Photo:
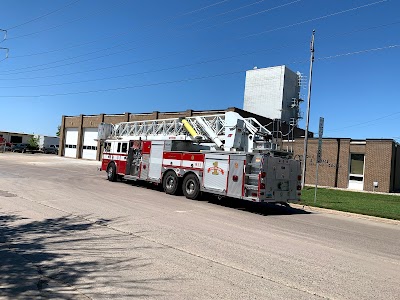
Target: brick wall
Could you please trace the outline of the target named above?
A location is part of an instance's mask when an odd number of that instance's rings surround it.
[[[350,139],[340,139],[339,142],[339,160],[337,172],[337,187],[340,188],[348,188],[349,172],[350,147]]]
[[[77,116],[73,117],[65,117],[64,123],[64,127],[67,128],[76,128],[80,126],[80,116]],[[63,127],[62,129],[64,129]]]
[[[375,191],[382,192],[391,192],[391,174],[393,141],[389,140],[367,140],[366,145],[365,162],[364,185],[364,190],[369,191],[373,191],[373,182],[376,181],[379,183],[379,187],[375,189]]]
[[[394,178],[394,183],[393,190],[396,192],[400,192],[400,145],[396,145],[395,150],[395,157]]]

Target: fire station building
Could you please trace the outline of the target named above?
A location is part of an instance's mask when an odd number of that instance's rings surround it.
[[[318,180],[320,186],[347,188],[353,190],[359,190],[383,192],[400,192],[400,145],[391,139],[377,139],[355,140],[348,138],[324,138],[322,145],[322,161],[319,165],[319,175]],[[278,129],[271,119],[235,107],[231,107],[224,110],[209,110],[201,111],[189,110],[177,112],[164,112],[111,114],[68,116],[62,116],[60,135],[60,146],[59,155],[68,157],[95,160],[101,160],[102,146],[97,139],[98,125],[102,122],[114,124],[121,122],[150,120],[222,114],[228,111],[236,112],[243,117],[254,117],[263,125],[271,124],[267,128],[272,131],[279,130],[283,132],[291,131],[286,123],[281,123]],[[315,184],[317,150],[318,146],[318,139],[314,139],[312,133],[310,135],[306,165],[306,184]],[[304,143],[304,129],[294,128],[291,142],[284,142],[282,147],[293,151],[295,159],[302,160]]]
[[[189,110],[177,112],[161,112],[155,111],[151,113],[135,113],[87,115],[73,116],[62,116],[60,132],[60,146],[59,155],[69,157],[96,160],[101,160],[101,145],[97,138],[98,125],[103,122],[114,124],[124,122],[140,121],[162,119],[211,115],[224,113],[230,111],[236,112],[243,117],[254,117],[262,124],[271,124],[272,120],[243,110],[235,107],[231,107],[224,110],[207,110],[201,111]],[[304,136],[304,130],[296,127],[292,135],[297,137]],[[279,126],[283,132],[289,131],[288,125],[283,124]],[[273,130],[272,125],[270,130]]]

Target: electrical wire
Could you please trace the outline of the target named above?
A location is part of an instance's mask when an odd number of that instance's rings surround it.
[[[395,115],[399,115],[400,114],[400,110],[399,112],[392,113],[375,119],[369,120],[364,122],[358,123],[351,125],[338,128],[328,130],[329,132],[334,131],[342,131],[340,130],[356,127],[361,126],[367,124],[374,123],[381,120]]]
[[[353,11],[363,8],[370,7],[374,5],[380,4],[389,1],[387,0],[382,0],[378,1],[363,5],[344,10],[329,14],[314,18],[310,19],[284,26],[267,30],[256,33],[255,33],[241,37],[242,38],[247,38],[256,36],[276,31],[289,28],[296,26],[301,25],[312,22],[339,15]]]
[[[257,50],[238,54],[220,58],[191,64],[187,64],[176,67],[165,68],[161,69],[148,71],[137,73],[128,74],[104,78],[80,81],[64,83],[49,84],[41,85],[36,85],[37,87],[61,85],[67,84],[71,84],[83,82],[88,82],[101,80],[112,79],[131,76],[142,74],[168,70],[173,69],[207,63],[248,55],[254,54],[267,51],[275,50],[292,47],[297,45],[300,43],[291,43],[277,47]],[[127,63],[114,65],[110,66],[75,72],[60,74],[53,75],[32,77],[12,78],[4,78],[0,80],[19,80],[49,78],[72,75],[102,70],[110,69],[137,63],[165,58],[169,57],[186,52],[187,51],[181,51],[179,52],[171,53],[166,55],[140,60],[132,61]],[[318,39],[329,39],[353,34],[359,32],[385,27],[390,25],[394,25],[400,23],[400,21],[394,22],[350,31],[343,32],[321,37]],[[31,85],[29,86],[1,87],[4,88],[15,88],[36,87]],[[303,61],[291,62],[292,64],[296,64],[305,62],[305,60],[301,60]],[[190,51],[197,51],[200,49],[194,49]],[[341,54],[342,57],[346,54]],[[323,58],[317,58],[320,59],[325,59]]]
[[[62,85],[71,84],[90,82],[97,81],[112,79],[127,77],[152,73],[183,68],[186,67],[190,67],[225,60],[243,56],[250,55],[258,53],[292,47],[295,45],[293,43],[288,45],[284,45],[279,47],[263,49],[258,50],[244,53],[240,53],[235,55],[227,56],[209,60],[205,60],[197,62],[175,66],[164,68],[133,73],[129,74],[120,75],[96,79],[81,80],[72,82],[39,85],[17,86],[12,86],[0,87],[4,89],[13,88],[24,88],[41,87]],[[83,71],[79,73],[87,72],[88,71]],[[137,63],[137,61],[131,63]],[[95,71],[99,71],[96,68]],[[77,74],[75,72],[71,74]],[[105,67],[104,69],[109,67]]]
[[[51,27],[41,30],[22,35],[9,38],[8,40],[12,40],[22,38],[33,35],[39,34],[43,32],[51,30],[56,29],[74,22],[76,22],[87,18],[87,16],[83,16],[83,17],[76,18],[55,26]],[[230,0],[224,0],[218,2],[193,11],[182,14],[180,15],[183,16],[199,11],[225,2],[232,1]],[[103,11],[108,11],[108,9],[106,9],[90,14],[93,15],[105,12]],[[126,32],[127,33],[131,32],[131,30]]]
[[[88,18],[87,14],[86,16],[79,17],[68,21],[61,24],[50,27],[37,31],[21,35],[13,37],[8,38],[7,40],[13,40],[21,38],[38,34],[51,30],[56,29],[75,22],[86,19]],[[100,10],[99,10],[88,15],[91,16],[104,13],[105,12],[109,12],[109,9],[108,8]],[[116,4],[114,7],[117,6],[121,5],[123,2]]]
[[[125,35],[134,31],[141,30],[145,28],[154,26],[164,22],[171,21],[180,17],[192,14],[196,12],[201,11],[214,6],[227,2],[232,0],[223,0],[225,1],[220,1],[216,3],[199,8],[182,14],[178,14],[158,21],[153,23],[148,24],[139,28],[132,29],[116,34],[103,36],[102,38],[82,43],[80,43],[68,46],[47,51],[27,54],[24,55],[12,56],[13,59],[47,54],[74,48],[83,46],[108,39],[120,36]],[[264,0],[258,1],[259,2],[266,1]],[[245,5],[248,6],[250,5]]]
[[[20,68],[8,70],[6,72],[7,75],[13,75],[18,74],[25,73],[25,71],[21,71],[22,70],[30,69],[42,66],[50,65],[56,63],[78,58],[80,57],[89,55],[108,50],[128,44],[133,43],[132,42],[126,42],[121,44],[106,48],[101,49],[87,53],[72,57],[66,58],[59,60],[43,64],[36,65]],[[121,51],[110,53],[95,57],[75,62],[73,62],[56,66],[51,66],[47,68],[43,68],[35,70],[29,70],[34,72],[46,70],[56,68],[62,67],[70,65],[89,61],[102,58],[121,53],[138,49],[143,47],[142,43],[140,46],[123,50]],[[207,27],[201,28],[196,31],[212,28],[252,16],[256,14],[269,12],[298,2],[303,0],[297,0],[290,2],[283,5],[279,5],[256,13],[251,14],[238,18]],[[156,41],[146,45],[146,46],[159,43]],[[188,34],[186,33],[177,36],[182,36]],[[188,27],[186,25],[180,28]],[[15,71],[20,71],[22,72],[13,72]],[[248,5],[243,6],[247,7]]]
[[[66,8],[80,1],[81,0],[75,0],[77,1],[73,1],[64,6],[49,12],[40,16],[27,21],[7,28],[7,30],[12,30],[16,28],[20,27],[38,20],[46,17],[50,15],[65,9]]]
[[[46,94],[36,95],[0,95],[0,98],[30,98],[49,97],[62,96],[84,94],[93,93],[114,91],[145,87],[172,84],[205,79],[237,74],[239,74],[248,71],[246,70],[239,70],[241,71],[236,71],[211,75],[181,79],[177,80],[160,82],[146,84],[121,87],[93,90],[73,92],[63,93]],[[372,49],[366,49],[368,50],[358,51],[354,52],[354,54],[361,54],[367,52]],[[383,50],[393,48],[392,46],[385,46],[387,47],[373,48],[375,49]],[[341,57],[342,55],[335,55],[324,57],[329,59]],[[399,44],[395,46],[400,46]],[[373,51],[379,51],[375,50]]]
[[[287,28],[302,24],[313,21],[313,20],[322,19],[352,11],[378,4],[388,0],[379,1],[360,6],[354,7],[350,9],[344,10],[326,15],[316,18],[306,20],[301,22],[293,23],[293,24],[268,30],[270,32]],[[132,48],[117,52],[107,54],[79,61],[61,65],[48,67],[49,68],[44,68],[36,70],[30,70],[34,72],[41,71],[66,66],[93,60],[106,57],[112,55],[116,54],[137,49],[139,47],[134,47],[136,48]],[[9,70],[5,73],[0,73],[0,75],[14,75],[18,74],[25,73],[25,71],[17,72],[11,72],[17,70],[22,70],[20,69],[16,69],[12,70]],[[34,67],[34,66],[26,67],[21,69],[24,69]],[[105,51],[104,49],[100,50],[94,52]],[[265,34],[265,31],[261,32]],[[69,58],[64,60],[69,60]],[[48,64],[55,63],[53,62]],[[240,37],[240,39],[244,37]],[[249,36],[244,36],[247,37]]]

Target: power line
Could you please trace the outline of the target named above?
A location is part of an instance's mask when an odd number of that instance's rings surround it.
[[[400,44],[396,44],[394,45],[389,45],[387,46],[374,48],[356,51],[344,53],[328,56],[323,57],[315,58],[315,60],[326,60],[341,57],[348,56],[365,53],[372,52],[389,49],[396,48],[400,47]],[[300,60],[302,61],[298,61],[290,62],[293,64],[302,63],[307,61],[305,60]]]
[[[102,38],[82,43],[80,43],[68,46],[47,51],[27,54],[25,55],[12,56],[13,59],[17,58],[28,57],[32,56],[43,55],[60,51],[64,50],[78,47],[90,44],[107,39],[120,36],[125,35],[133,31],[137,31],[139,28],[135,28],[116,34],[103,36]],[[192,14],[196,12],[201,11],[214,6],[227,2],[232,0],[224,0],[216,3],[199,8],[191,11],[165,18],[156,22],[151,23],[141,27],[140,29],[151,27],[155,25],[176,19],[180,17]],[[259,2],[266,1],[264,0],[258,1]],[[250,5],[245,5],[248,6]]]
[[[316,20],[322,19],[352,11],[378,4],[388,0],[381,0],[379,1],[368,4],[337,12],[326,15],[316,18],[310,19],[300,22],[299,22],[269,30],[260,32],[259,34],[280,30],[299,25],[310,22]],[[99,56],[93,58],[89,58],[84,60],[69,63],[35,70],[31,70],[31,72],[36,72],[70,65],[75,64],[106,57],[112,55],[137,49],[140,47],[135,47],[120,51]],[[25,73],[25,71],[17,72],[11,72],[13,71],[22,70],[20,69],[16,69],[12,70],[8,70],[6,73],[1,73],[4,75],[13,75],[18,74]],[[72,58],[68,58],[60,61],[63,61],[87,55],[90,54],[85,54]],[[274,7],[264,11],[270,11],[279,7],[282,7],[282,5]],[[297,0],[286,4],[287,5],[296,3],[301,0]],[[240,39],[252,36],[254,36],[254,34],[238,38]],[[104,49],[89,53],[92,54],[100,51],[104,51]],[[23,68],[21,69],[32,68],[36,66],[31,66]],[[56,63],[51,61],[51,63],[43,64],[41,65],[46,65]],[[116,47],[116,46],[110,48],[106,48],[106,50]],[[208,29],[211,27],[207,27],[204,29]],[[154,44],[153,42],[149,45]],[[224,24],[225,23],[219,23]]]
[[[342,131],[340,130],[356,127],[367,124],[373,123],[380,120],[396,115],[398,115],[400,114],[400,110],[399,112],[392,113],[378,118],[363,122],[343,127],[332,129],[327,131]]]
[[[197,77],[188,78],[176,80],[145,84],[141,85],[137,85],[121,87],[93,90],[73,92],[63,93],[46,94],[38,95],[0,95],[0,98],[30,98],[49,97],[62,96],[83,94],[113,91],[131,89],[136,88],[153,86],[162,85],[185,82],[199,80],[224,76],[242,73],[248,70],[239,70],[241,71],[236,71],[203,76]],[[382,47],[378,48],[373,48],[375,49],[383,50],[393,48],[395,48],[391,46]],[[340,57],[340,53],[339,55],[334,55],[325,57],[326,59],[330,59]],[[353,54],[359,54],[367,52],[372,49],[368,49],[367,50],[357,51]],[[400,46],[399,44],[395,46]],[[379,51],[375,50],[373,51]]]
[[[46,17],[59,11],[63,10],[68,7],[80,1],[81,0],[75,0],[77,1],[73,1],[64,6],[49,12],[40,16],[27,21],[13,26],[8,28],[7,30],[11,30],[25,25],[33,22]]]
[[[13,40],[29,36],[34,35],[47,31],[55,29],[72,23],[75,22],[88,18],[88,16],[81,16],[83,17],[76,18],[55,26],[46,28],[41,30],[25,34],[13,37],[8,38],[8,40]],[[99,10],[88,15],[90,16],[98,14],[101,14],[110,10],[108,9],[101,9],[103,10]],[[117,4],[119,5],[114,5],[117,6],[123,4],[121,3]]]
[[[47,31],[55,29],[66,25],[83,19],[87,18],[87,16],[83,16],[75,19],[73,19],[58,25],[34,32],[10,38],[9,40],[12,40],[29,36],[41,33]],[[225,0],[209,5],[208,5],[199,9],[182,14],[180,15],[183,16],[196,12],[200,11],[213,6],[218,5],[225,2],[232,1],[230,0]],[[104,10],[101,10],[97,12],[90,14],[92,15],[104,12],[109,10],[107,9]],[[132,31],[131,30],[126,32],[128,33]]]
[[[23,80],[27,79],[30,80],[34,79],[51,78],[63,76],[73,75],[109,69],[125,66],[132,64],[165,58],[177,55],[187,51],[180,51],[165,55],[141,60],[137,60],[126,63],[108,66],[94,69],[75,72],[43,76],[30,77],[14,78],[2,78],[2,80]],[[273,50],[285,48],[292,47],[300,43],[296,42],[272,48],[262,49],[257,50],[215,59],[204,61],[200,63],[188,64],[179,67],[185,67],[191,65],[201,64],[247,55]],[[321,37],[320,39],[328,39],[350,35],[355,33],[384,27],[400,23],[400,21],[394,22],[355,30],[351,31],[347,31],[343,32]],[[82,82],[87,82],[101,80],[112,79],[154,72],[167,70],[168,69],[174,69],[177,67],[172,67],[170,68],[162,69],[143,72],[130,74],[97,79],[66,83],[55,84],[39,85],[37,86],[50,86],[57,85],[70,84]],[[17,87],[1,87],[4,88],[32,87],[36,86],[19,86]],[[290,62],[293,64],[302,63],[306,61],[302,61]],[[197,49],[193,49],[190,51],[199,51],[198,47]],[[345,54],[341,54],[342,56]]]
[[[347,56],[364,53],[371,52],[373,52],[387,49],[400,47],[400,44],[395,44],[397,45],[392,45],[381,47],[369,49],[357,51],[345,53],[329,56],[317,58],[314,60],[323,60],[335,58],[340,57]]]
[[[289,28],[296,26],[301,25],[315,21],[320,20],[334,16],[357,10],[379,4],[385,2],[389,1],[387,0],[381,0],[379,1],[378,1],[363,5],[340,11],[322,16],[295,23],[288,25],[259,32],[244,36],[244,37],[241,38],[247,38],[252,37],[271,32]]]
[[[12,75],[16,74],[25,73],[25,71],[17,72],[12,71],[17,71],[34,68],[42,66],[50,65],[56,63],[65,61],[101,52],[115,48],[121,46],[132,43],[133,42],[127,42],[121,44],[106,48],[79,55],[74,57],[71,57],[51,62],[22,68],[14,69],[6,71],[6,75]],[[112,53],[106,54],[92,58],[90,58],[76,62],[73,62],[56,66],[52,66],[47,68],[43,68],[35,70],[31,70],[35,72],[50,69],[66,66],[73,64],[80,63],[101,58],[137,49],[143,47],[135,47]],[[281,8],[298,2],[302,0],[296,0],[285,4],[280,5],[255,13],[224,22],[211,26],[200,28],[200,30],[208,29],[225,24],[245,18],[252,16],[256,14],[269,12],[276,9]],[[187,25],[180,27],[180,29],[187,27]],[[239,8],[247,7],[250,5],[246,5]],[[158,42],[154,42],[147,45],[150,45]],[[185,35],[186,33],[182,34],[177,36]],[[229,1],[227,0],[218,3]],[[188,13],[183,14],[187,15]]]
[[[261,49],[249,52],[241,53],[229,56],[222,57],[209,60],[205,60],[197,62],[186,64],[175,66],[164,68],[139,72],[128,74],[102,78],[98,79],[81,80],[73,82],[38,85],[22,86],[4,87],[0,87],[4,89],[13,88],[22,88],[41,87],[62,85],[80,83],[98,81],[112,79],[127,77],[138,75],[140,75],[157,72],[170,70],[193,66],[197,65],[201,65],[214,62],[235,58],[237,57],[249,55],[262,52],[281,49],[291,47],[292,47],[296,44],[288,44],[290,45],[285,45],[273,48]],[[76,74],[75,72],[71,74]]]

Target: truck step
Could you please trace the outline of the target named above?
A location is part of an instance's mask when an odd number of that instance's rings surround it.
[[[257,185],[253,185],[245,184],[245,189],[250,190],[258,190],[258,186]]]
[[[259,174],[257,173],[255,174],[245,174],[246,177],[254,178],[258,179]]]

